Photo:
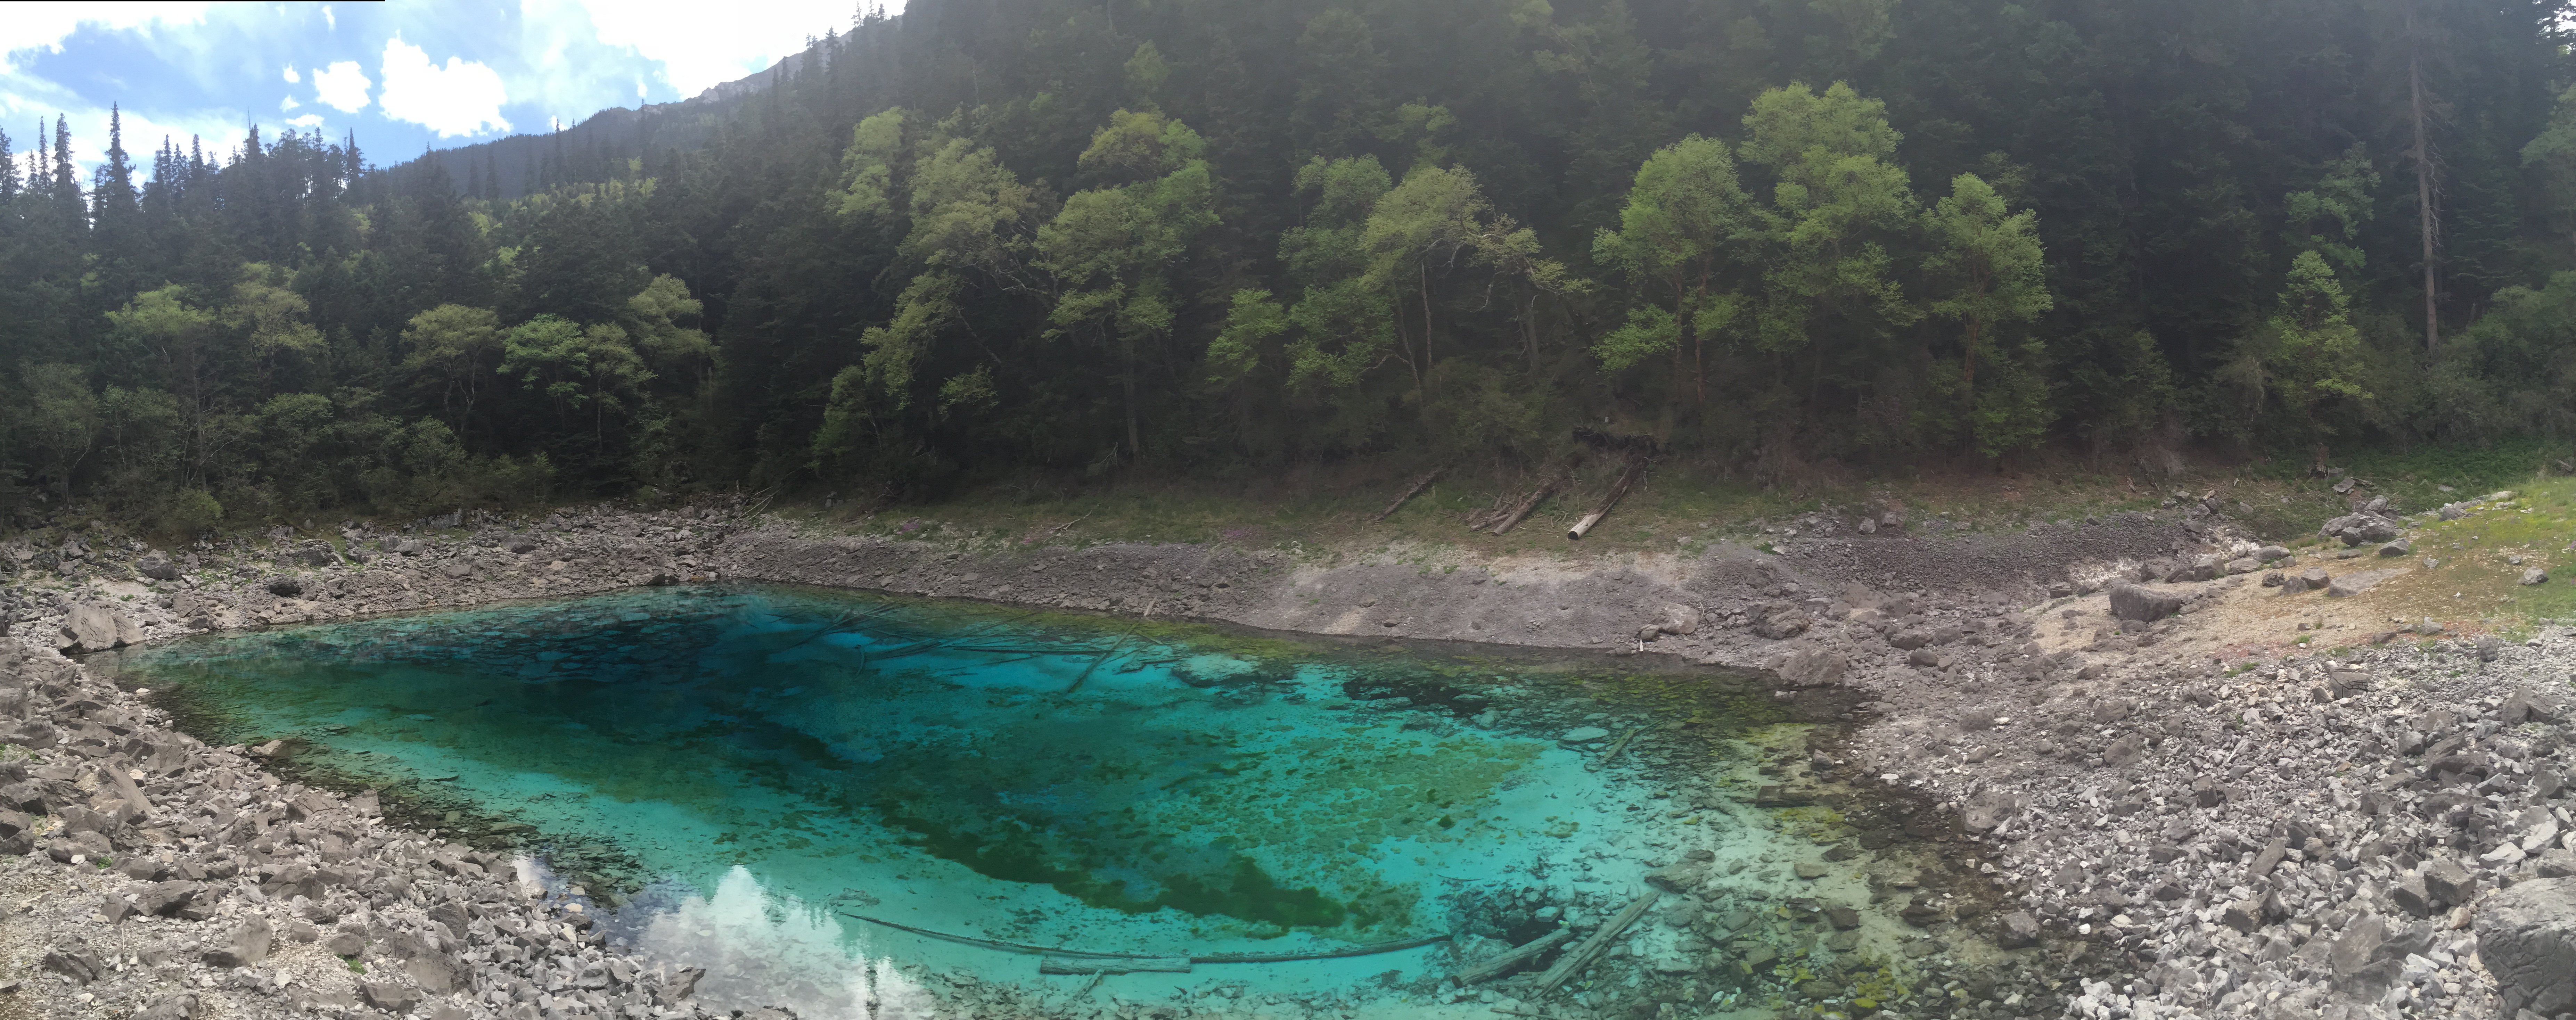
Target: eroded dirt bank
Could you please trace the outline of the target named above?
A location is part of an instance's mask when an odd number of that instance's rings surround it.
[[[1963,981],[1884,1003],[1821,995],[1813,1009],[1914,1016],[2495,1015],[2522,985],[2497,985],[2494,945],[2521,952],[2557,908],[2542,896],[2566,867],[2564,677],[2576,636],[2552,627],[2519,644],[2445,637],[2323,658],[2260,649],[2238,632],[2285,597],[2228,567],[2258,553],[2204,513],[2045,525],[2027,532],[1930,535],[1812,515],[1768,552],[1721,544],[1668,554],[1471,560],[1437,550],[1299,551],[1170,545],[1014,546],[824,535],[734,509],[571,511],[540,520],[427,521],[400,532],[348,531],[168,556],[101,538],[17,558],[77,584],[15,589],[12,632],[28,650],[0,666],[0,738],[37,750],[7,764],[5,883],[1,1015],[252,1015],[311,1009],[457,1015],[689,1015],[688,979],[607,952],[577,926],[584,898],[520,882],[499,857],[382,824],[366,805],[278,781],[252,749],[199,747],[138,700],[55,654],[199,631],[707,579],[789,581],[1327,633],[1652,653],[1774,671],[1784,691],[1839,684],[1866,696],[1841,742],[1772,756],[1763,768],[1775,806],[1855,783],[1897,786],[1942,810],[1895,825],[1948,827],[1992,856],[1977,866],[2008,908],[1967,910],[1919,888],[1883,885],[1934,948],[1952,932],[2117,980],[2025,987]],[[2189,612],[2122,623],[2102,582],[2151,576],[2208,577],[2130,588],[2129,615],[2142,591]],[[1702,1016],[1710,1004],[1602,999],[1613,1014]],[[959,989],[1001,1016],[1039,1014],[1000,989]],[[354,933],[364,976],[326,950]],[[238,953],[266,926],[269,955]]]

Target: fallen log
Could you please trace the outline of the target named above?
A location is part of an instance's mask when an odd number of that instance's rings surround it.
[[[1571,540],[1579,540],[1603,519],[1624,496],[1642,473],[1646,463],[1644,457],[1631,460],[1598,508],[1581,519],[1569,529],[1567,537]]]
[[[1549,496],[1570,479],[1570,465],[1546,480],[1537,488],[1526,495],[1491,529],[1491,533],[1497,535],[1505,534],[1527,517]]]
[[[1612,944],[1627,928],[1634,924],[1661,895],[1661,889],[1650,890],[1601,927],[1574,949],[1564,954],[1540,979],[1532,991],[1532,996],[1543,995],[1580,973],[1608,951]]]
[[[1492,978],[1529,961],[1572,938],[1572,931],[1559,929],[1473,966],[1461,972],[1457,979],[1460,985],[1469,985]]]
[[[1129,957],[1123,958],[1069,957],[1050,954],[1041,957],[1038,972],[1043,975],[1095,975],[1149,972],[1174,973],[1189,973],[1192,969],[1191,960],[1185,957]]]
[[[1407,502],[1425,490],[1445,472],[1446,467],[1442,466],[1427,473],[1419,478],[1372,519],[1373,523],[1382,522]]]

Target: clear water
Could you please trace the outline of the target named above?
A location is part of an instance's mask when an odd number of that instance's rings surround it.
[[[600,886],[617,937],[677,962],[710,967],[701,995],[730,1008],[787,1004],[807,1018],[930,1015],[925,970],[960,971],[1057,995],[1093,994],[1086,978],[1036,976],[1036,958],[932,938],[865,919],[1024,945],[1177,955],[1335,950],[1443,934],[1477,901],[1514,886],[1633,892],[1645,868],[1731,835],[1598,763],[1602,750],[1560,744],[1567,728],[1689,716],[1709,737],[1745,723],[1704,676],[1653,681],[1451,655],[1424,655],[807,588],[648,588],[582,599],[212,636],[124,652],[115,663],[133,684],[159,688],[209,740],[293,739],[295,771],[383,789],[468,839],[515,842]],[[1442,946],[1345,959],[1117,976],[1105,993],[1135,999],[1203,995],[1212,987],[1390,1015],[1421,1015],[1396,986],[1449,966]]]

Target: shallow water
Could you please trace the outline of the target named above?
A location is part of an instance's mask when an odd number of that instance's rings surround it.
[[[780,1003],[809,1018],[930,1015],[925,970],[958,971],[1059,995],[1090,994],[1086,977],[1037,977],[1036,957],[935,938],[882,923],[1020,945],[1179,956],[1326,952],[1441,935],[1527,889],[1561,900],[1589,890],[1635,890],[1646,866],[1764,834],[1712,824],[1598,759],[1616,734],[1651,716],[1681,722],[1713,754],[1727,733],[1772,721],[1711,675],[1644,677],[1447,652],[1423,654],[806,588],[647,588],[582,599],[212,636],[124,652],[113,664],[134,684],[164,689],[210,740],[297,739],[293,768],[459,811],[447,821],[473,839],[512,838],[599,886],[621,885],[609,931],[653,954],[710,968],[700,995],[730,1009]],[[1404,1016],[1411,982],[1451,966],[1444,946],[1279,964],[1204,964],[1185,974],[1118,975],[1105,992],[1136,1000],[1216,993]],[[1569,746],[1558,738],[1585,724],[1614,730],[1611,739]]]

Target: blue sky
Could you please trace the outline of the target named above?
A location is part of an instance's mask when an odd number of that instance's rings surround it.
[[[831,28],[846,32],[857,6],[852,0],[763,0],[718,4],[574,0],[397,2],[387,3],[17,3],[0,12],[0,126],[20,154],[33,150],[40,120],[48,133],[56,113],[69,118],[77,161],[87,168],[102,158],[111,103],[122,105],[126,147],[144,164],[165,133],[184,146],[193,133],[217,153],[237,147],[249,123],[264,131],[318,129],[335,141],[351,130],[371,162],[390,165],[422,152],[577,122],[603,108],[679,100],[765,68]]]

